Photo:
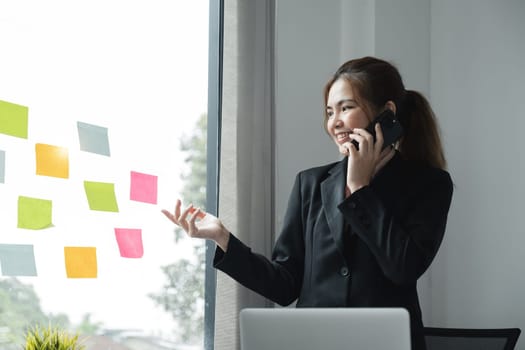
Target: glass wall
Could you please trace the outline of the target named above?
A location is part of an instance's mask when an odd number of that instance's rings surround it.
[[[80,336],[87,349],[202,349],[204,334],[204,242],[191,240],[178,231],[159,211],[164,208],[171,209],[178,197],[204,207],[206,203],[206,126],[208,70],[208,1],[128,0],[49,0],[0,1],[0,349],[20,349],[28,327],[55,325]]]

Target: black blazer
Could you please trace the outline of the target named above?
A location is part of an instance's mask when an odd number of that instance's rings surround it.
[[[218,247],[213,265],[246,287],[281,305],[288,305],[297,299],[297,307],[405,307],[410,313],[414,348],[424,349],[424,341],[421,332],[423,326],[416,286],[417,279],[426,271],[436,254],[443,238],[453,190],[451,178],[446,171],[405,161],[397,154],[380,171],[369,185],[344,198],[346,180],[347,158],[335,163],[302,171],[296,177],[289,201],[281,233],[276,242],[270,259],[254,252],[231,234],[226,254]]]

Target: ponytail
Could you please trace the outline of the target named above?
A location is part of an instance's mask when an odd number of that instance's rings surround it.
[[[406,94],[401,104],[401,109],[399,115],[399,119],[404,128],[404,135],[399,145],[399,150],[401,154],[405,159],[422,163],[442,169],[446,169],[446,162],[440,138],[440,132],[436,118],[429,103],[423,95],[416,91],[410,90],[406,90]]]

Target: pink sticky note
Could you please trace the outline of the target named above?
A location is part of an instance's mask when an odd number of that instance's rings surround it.
[[[157,176],[142,173],[131,171],[130,192],[130,198],[131,200],[155,204],[157,203]]]
[[[141,258],[143,255],[143,250],[142,233],[141,229],[115,228],[115,233],[121,257],[132,258]]]

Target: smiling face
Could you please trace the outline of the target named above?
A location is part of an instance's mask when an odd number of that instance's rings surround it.
[[[353,92],[350,82],[343,78],[338,78],[331,86],[327,95],[326,112],[326,130],[338,147],[344,143],[350,141],[348,135],[353,132],[353,128],[366,128],[371,121],[363,108],[358,102],[356,97]]]

